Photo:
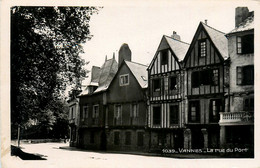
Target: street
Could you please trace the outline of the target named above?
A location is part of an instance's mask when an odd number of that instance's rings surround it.
[[[37,154],[44,155],[47,160],[42,160],[36,161],[30,160],[28,161],[22,160],[18,157],[13,156],[8,159],[8,168],[16,167],[37,168],[43,167],[47,168],[60,168],[58,167],[66,168],[70,168],[75,167],[79,168],[94,167],[168,167],[173,165],[175,166],[179,165],[177,163],[181,164],[181,162],[176,163],[176,159],[172,158],[157,157],[125,154],[106,153],[85,151],[79,150],[60,149],[61,146],[65,148],[70,144],[66,143],[40,143],[38,144],[21,144],[22,149],[24,152]]]

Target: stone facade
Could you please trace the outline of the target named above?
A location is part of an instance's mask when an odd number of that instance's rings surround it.
[[[236,10],[236,28],[226,35],[228,39],[228,45],[230,60],[228,77],[230,81],[229,82],[228,88],[226,96],[226,107],[225,112],[221,113],[220,126],[221,126],[220,135],[220,141],[222,147],[232,147],[236,146],[243,147],[249,147],[253,152],[254,136],[254,68],[254,13],[249,11],[247,7],[237,7]]]

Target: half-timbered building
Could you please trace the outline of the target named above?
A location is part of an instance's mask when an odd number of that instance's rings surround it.
[[[106,116],[107,148],[109,150],[134,151],[141,151],[143,152],[148,150],[148,145],[149,137],[146,130],[147,120],[147,100],[146,96],[147,86],[147,66],[137,63],[131,61],[131,51],[127,44],[123,44],[120,48],[119,53],[119,68],[108,89],[107,106]]]
[[[230,65],[228,78],[230,79],[229,85],[229,89],[227,93],[226,100],[226,107],[225,112],[221,113],[219,123],[221,127],[220,136],[221,147],[239,147],[243,148],[248,147],[252,147],[249,149],[253,149],[254,145],[254,77],[254,12],[249,12],[248,7],[236,7],[235,24],[235,29],[234,29],[226,35],[228,39],[228,47],[230,59]]]
[[[185,80],[184,75],[183,66],[182,62],[189,47],[189,44],[185,43],[180,40],[180,36],[173,32],[173,37],[163,36],[153,59],[150,64],[148,68],[148,84],[149,102],[148,125],[149,130],[150,134],[150,142],[149,142],[151,150],[159,150],[165,147],[174,148],[178,148],[183,147],[183,137],[184,115],[185,108],[184,85]]]
[[[219,146],[219,134],[220,128],[218,123],[219,121],[220,112],[224,110],[225,104],[224,100],[224,95],[226,87],[225,73],[227,72],[228,52],[228,42],[224,33],[213,28],[204,23],[200,22],[184,60],[186,72],[186,77],[185,81],[187,82],[185,86],[187,91],[187,107],[185,115],[185,123],[186,127],[184,139],[185,148],[201,148],[199,149],[210,147],[214,148]]]

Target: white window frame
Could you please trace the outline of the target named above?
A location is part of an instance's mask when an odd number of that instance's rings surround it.
[[[89,106],[83,106],[83,120],[87,119],[89,116]],[[87,111],[84,110],[87,109]]]
[[[129,81],[130,83],[129,78],[129,74],[122,74],[124,75],[120,75],[119,80],[119,84],[120,86],[124,86],[129,85]],[[125,81],[127,78],[127,82]],[[125,78],[126,78],[126,79],[125,80]]]
[[[98,105],[93,105],[92,118],[98,118],[99,116],[99,105],[97,104]],[[97,112],[95,112],[95,107],[97,107]]]
[[[116,104],[114,107],[114,117],[115,119],[119,119],[121,117],[122,113],[122,105],[120,104]],[[118,111],[117,107],[119,107],[120,105],[120,111]]]
[[[131,106],[131,111],[130,115],[132,115],[130,117],[134,118],[138,118],[139,116],[139,107],[138,103],[132,103]],[[134,111],[134,107],[136,106],[136,111]]]

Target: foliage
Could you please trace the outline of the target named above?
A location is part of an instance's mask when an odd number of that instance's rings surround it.
[[[86,73],[83,67],[85,63],[83,59],[78,55],[84,51],[81,44],[92,38],[89,31],[89,22],[91,15],[98,12],[99,8],[95,7],[12,7],[11,10],[11,118],[12,126],[19,125],[25,126],[29,119],[33,121],[39,121],[42,125],[49,129],[51,128],[64,117],[57,115],[65,113],[60,110],[61,104],[59,99],[64,93],[64,91],[68,85],[72,85],[76,89],[81,87],[81,82]]]

